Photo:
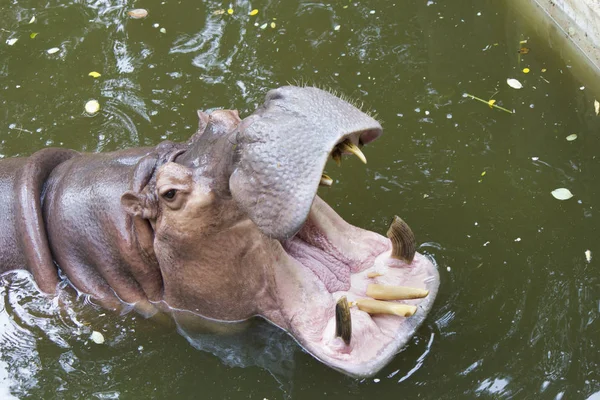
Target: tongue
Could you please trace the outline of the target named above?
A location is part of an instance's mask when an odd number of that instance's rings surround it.
[[[316,88],[287,86],[268,92],[264,105],[240,124],[236,139],[237,161],[229,182],[232,195],[240,207],[267,236],[283,241],[296,234],[306,219],[317,190],[326,161],[335,145],[345,138],[350,138],[355,144],[359,141],[365,144],[377,138],[383,132],[380,124],[357,108],[325,91]]]

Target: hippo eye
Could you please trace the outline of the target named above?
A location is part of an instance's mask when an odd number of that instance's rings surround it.
[[[171,189],[169,190],[163,194],[163,197],[166,199],[170,200],[174,198],[176,193],[176,189]]]

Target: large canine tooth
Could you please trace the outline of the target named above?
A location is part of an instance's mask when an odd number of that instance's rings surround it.
[[[403,260],[409,263],[413,260],[416,250],[416,246],[414,234],[406,222],[397,216],[394,216],[390,224],[390,226],[387,232],[387,237],[392,241],[392,257]]]
[[[364,311],[370,314],[388,314],[406,317],[412,316],[416,311],[416,306],[390,302],[368,299],[361,299],[356,302],[357,306],[360,310]]]
[[[339,149],[343,152],[348,152],[356,155],[365,165],[367,162],[366,158],[360,149],[348,139],[346,139],[346,140],[338,145]]]
[[[348,346],[350,343],[352,332],[351,317],[349,305],[346,296],[342,296],[337,302],[335,311],[336,319],[336,337],[341,337]]]
[[[428,295],[429,291],[424,289],[419,288],[399,286],[375,284],[369,284],[366,291],[366,295],[375,299],[384,300],[400,300],[424,298]]]
[[[341,152],[337,147],[332,151],[331,156],[332,158],[338,166],[341,166]]]
[[[333,181],[333,179],[327,175],[323,173],[320,182],[320,186],[325,186],[329,187],[332,185]]]

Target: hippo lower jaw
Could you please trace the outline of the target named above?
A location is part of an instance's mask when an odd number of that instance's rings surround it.
[[[304,349],[326,364],[352,377],[367,377],[376,374],[408,342],[425,318],[432,306],[439,284],[439,277],[436,267],[429,259],[418,253],[410,264],[391,257],[392,245],[390,240],[378,234],[349,225],[323,201],[316,196],[306,222],[295,236],[281,243],[283,254],[275,271],[276,285],[283,319],[266,317],[288,331]],[[354,307],[350,308],[352,335],[349,345],[336,335],[336,322],[335,309],[337,300],[344,295],[350,302],[367,297],[366,290],[369,283],[417,287],[429,290],[429,295],[421,299],[401,301],[417,306],[417,312],[411,318],[392,315],[371,315]],[[366,276],[375,271],[381,275],[373,278]]]

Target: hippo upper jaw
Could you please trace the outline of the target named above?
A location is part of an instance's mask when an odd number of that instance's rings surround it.
[[[304,349],[327,365],[353,377],[366,377],[374,375],[390,361],[410,339],[424,320],[432,306],[439,286],[439,276],[436,266],[426,257],[417,253],[411,264],[390,257],[392,247],[390,240],[378,234],[355,227],[347,223],[321,199],[316,196],[307,221],[295,236],[281,242],[282,257],[274,268],[277,294],[280,304],[279,315],[267,319],[287,330]],[[430,293],[424,298],[401,302],[417,306],[417,311],[411,318],[392,315],[371,315],[354,307],[350,307],[352,334],[349,344],[336,335],[336,319],[335,310],[337,300],[344,296],[351,302],[366,298],[367,284],[374,284],[407,286],[426,289]],[[380,276],[369,278],[371,272],[378,272]]]

